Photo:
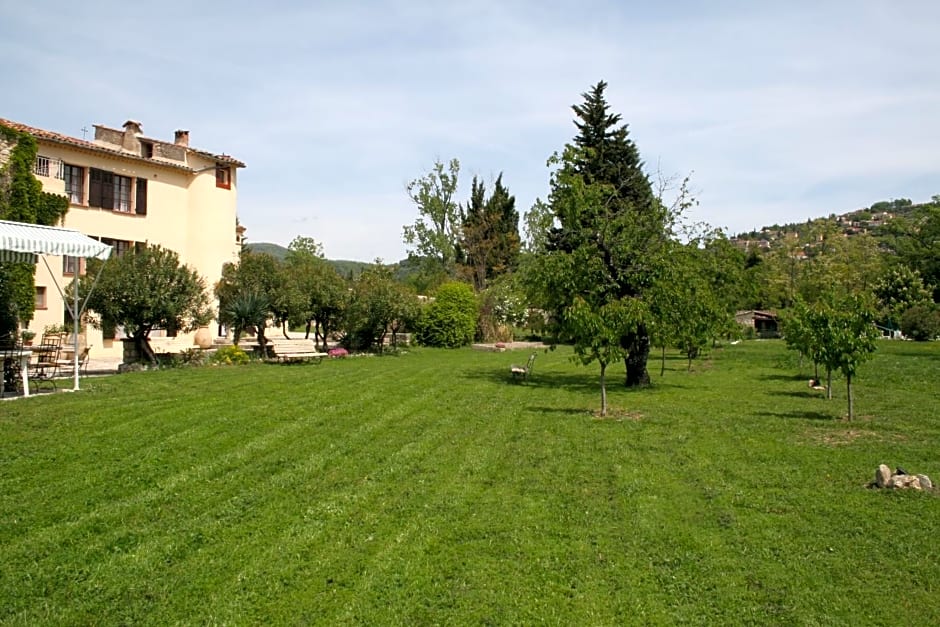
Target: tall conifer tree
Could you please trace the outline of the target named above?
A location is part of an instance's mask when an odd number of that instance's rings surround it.
[[[566,308],[579,298],[599,309],[614,301],[641,300],[654,280],[659,259],[671,234],[669,213],[655,197],[637,148],[619,114],[611,113],[604,95],[607,84],[601,81],[583,95],[584,103],[573,106],[578,134],[566,148],[552,179],[550,203],[557,225],[549,234],[547,254],[554,257],[555,278],[548,277],[549,306],[561,319]],[[646,321],[640,321],[620,337],[620,345],[625,357],[627,387],[649,384],[646,365],[650,349],[649,329]]]

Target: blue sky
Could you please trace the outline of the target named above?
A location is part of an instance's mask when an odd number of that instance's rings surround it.
[[[574,136],[571,107],[598,79],[608,81],[608,101],[628,124],[649,171],[681,177],[693,171],[692,186],[700,203],[689,216],[733,232],[856,209],[880,200],[905,197],[921,202],[940,192],[940,5],[936,0],[811,2],[627,2],[584,0],[577,2],[306,2],[147,3],[0,0],[0,58],[4,59],[0,117],[79,137],[92,123],[119,127],[127,119],[140,120],[147,136],[172,140],[174,129],[189,129],[193,147],[237,156],[249,166],[239,174],[239,216],[250,241],[288,242],[297,234],[316,238],[331,258],[396,261],[407,254],[400,234],[418,215],[405,192],[407,182],[426,173],[436,159],[461,161],[461,201],[466,199],[473,174],[490,182],[501,172],[522,213],[549,190],[546,159]]]

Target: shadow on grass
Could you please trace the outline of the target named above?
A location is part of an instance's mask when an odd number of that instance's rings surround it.
[[[512,377],[507,368],[483,370],[465,370],[459,373],[462,377],[477,381],[484,381],[493,384],[517,386],[523,389],[551,389],[560,388],[570,391],[580,391],[594,393],[599,392],[599,374],[597,370],[592,371],[586,368],[579,372],[562,373],[556,372],[534,372],[530,378],[524,381]],[[608,393],[614,391],[626,393],[641,392],[653,392],[670,388],[684,388],[689,387],[667,377],[659,377],[657,372],[652,378],[652,385],[638,388],[626,388],[623,384],[623,375],[621,373],[615,376],[608,376],[606,383]]]
[[[765,412],[758,412],[754,415],[765,417],[812,420],[838,421],[839,417],[834,415],[816,411],[803,411],[781,412],[763,411]]]
[[[790,374],[765,374],[757,377],[758,379],[766,381],[800,381],[807,382],[807,375],[799,374],[794,375]]]
[[[544,406],[530,406],[525,408],[526,410],[534,413],[547,414],[559,414],[567,416],[578,416],[587,417],[591,416],[592,412],[590,408],[586,407],[564,408]]]
[[[824,398],[825,393],[815,390],[806,389],[802,391],[780,391],[774,390],[765,392],[766,395],[771,396],[782,396],[805,399],[808,398]]]

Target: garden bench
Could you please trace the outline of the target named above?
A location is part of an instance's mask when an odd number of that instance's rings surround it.
[[[511,365],[510,371],[514,379],[519,379],[523,381],[527,380],[530,376],[536,355],[537,354],[533,352],[530,356],[525,365]]]
[[[313,340],[309,339],[294,340],[280,339],[269,340],[266,344],[266,350],[271,359],[281,362],[291,362],[298,361],[319,360],[327,356],[327,353],[320,352],[317,348]]]

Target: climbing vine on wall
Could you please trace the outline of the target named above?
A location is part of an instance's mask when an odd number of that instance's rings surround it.
[[[38,150],[36,139],[31,135],[0,125],[0,141],[12,146],[7,162],[0,165],[0,219],[42,225],[54,225],[62,219],[70,206],[66,196],[43,192],[41,183],[32,173]],[[35,306],[34,266],[30,264],[0,262],[0,336],[15,331],[19,322],[27,322],[32,319]]]

